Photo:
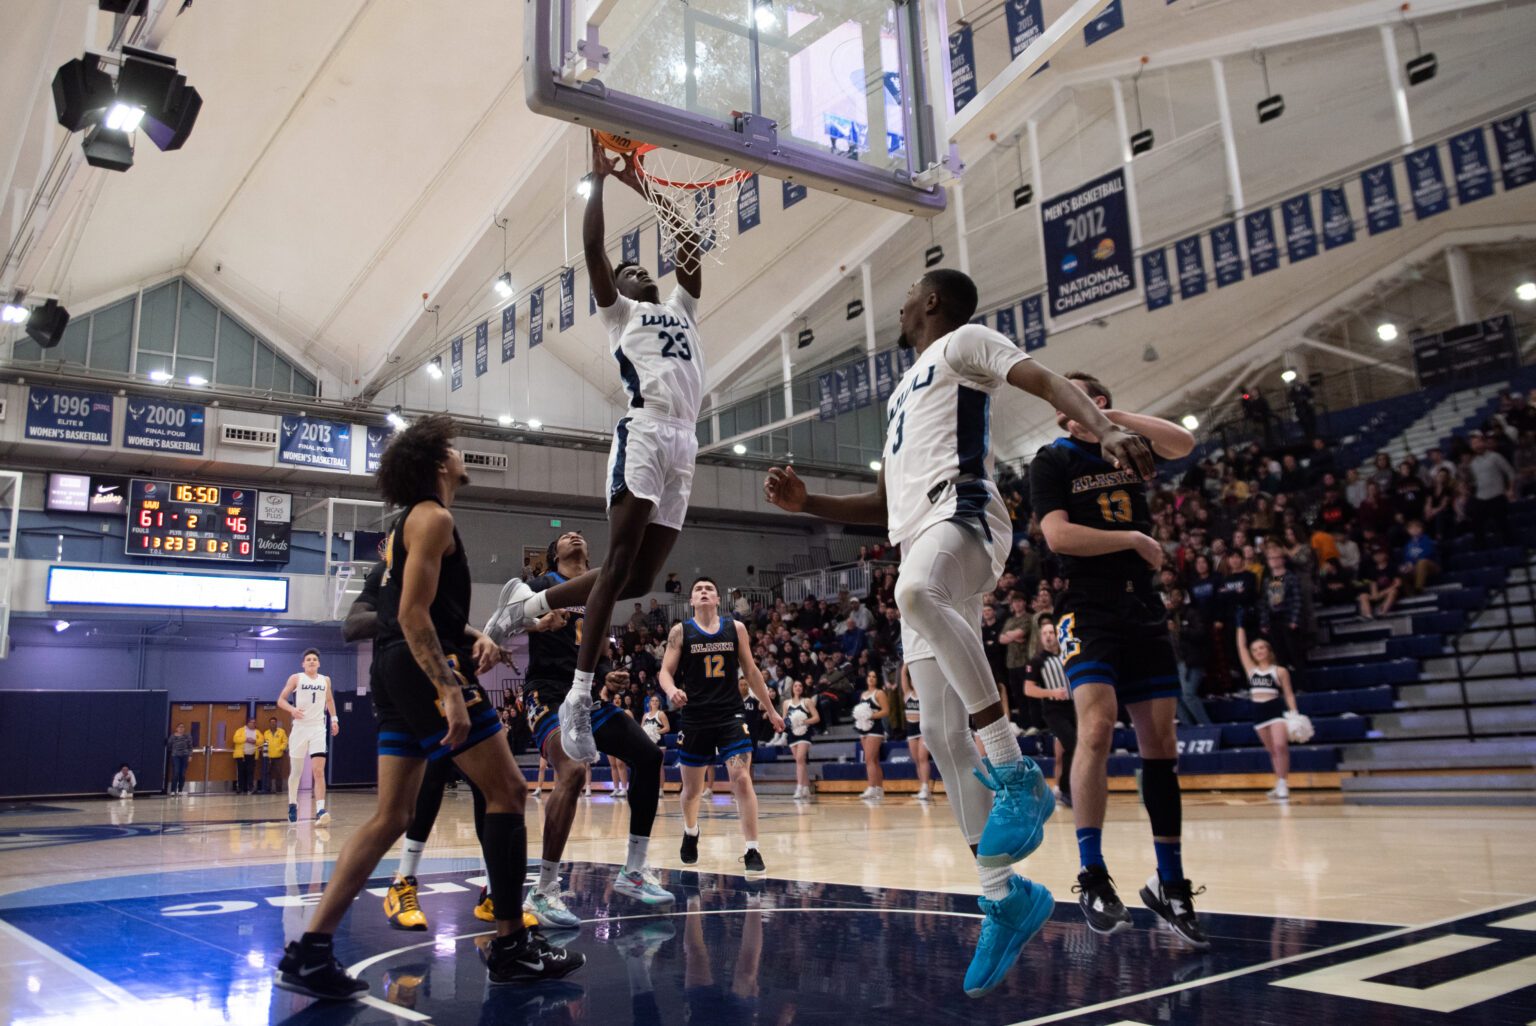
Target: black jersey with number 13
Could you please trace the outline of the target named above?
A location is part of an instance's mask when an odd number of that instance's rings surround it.
[[[1040,449],[1030,466],[1031,506],[1039,519],[1056,510],[1065,510],[1071,523],[1101,530],[1151,532],[1151,517],[1144,483],[1133,470],[1119,470],[1103,457],[1099,444],[1063,437]],[[1068,578],[1145,582],[1150,576],[1150,567],[1134,549],[1097,556],[1059,556],[1063,575]]]
[[[745,711],[739,692],[738,638],[734,618],[721,615],[718,629],[714,633],[705,632],[692,617],[681,625],[683,633],[678,683],[689,699],[682,713],[687,727],[696,728],[728,722]]]

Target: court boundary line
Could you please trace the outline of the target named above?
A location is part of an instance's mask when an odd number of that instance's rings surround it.
[[[1536,898],[1529,897],[1428,922],[1420,925],[1387,930],[1382,933],[1279,959],[1198,979],[1070,1010],[1016,1022],[1009,1026],[1039,1026],[1213,984],[1220,983],[1243,976],[1267,971],[1277,967],[1341,952],[1358,947],[1408,935],[1419,931],[1439,928],[1462,920],[1491,914],[1519,905],[1532,903]]]
[[[98,993],[120,1006],[139,1008],[147,1007],[149,1002],[131,993],[94,972],[57,949],[10,923],[0,919],[0,933],[12,938],[89,985]]]

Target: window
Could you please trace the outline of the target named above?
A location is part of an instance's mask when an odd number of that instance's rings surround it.
[[[90,327],[90,318],[72,319],[67,327],[61,340],[57,346],[44,352],[42,356],[45,360],[84,366],[87,358],[87,343]]]
[[[271,390],[273,377],[273,368],[276,361],[275,354],[267,346],[258,344],[256,351],[254,388],[259,391]]]
[[[311,396],[317,396],[316,380],[295,368],[293,374],[293,390],[294,395]]]
[[[137,347],[140,353],[160,353],[169,354],[174,351],[176,328],[176,309],[178,301],[179,282],[173,281],[144,293]],[[142,373],[145,369],[145,362],[141,356],[137,369]]]
[[[181,315],[177,332],[175,353],[179,356],[210,360],[214,357],[216,327],[218,319],[218,309],[192,287],[183,287],[181,294]]]
[[[253,379],[253,361],[257,343],[253,335],[228,317],[221,317],[219,326],[218,351],[214,380],[217,384],[250,389]]]
[[[92,315],[89,366],[94,369],[120,373],[129,372],[131,356],[131,344],[135,303],[135,299],[131,297]]]

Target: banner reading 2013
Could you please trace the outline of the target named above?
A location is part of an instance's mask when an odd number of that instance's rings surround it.
[[[1041,204],[1042,233],[1044,238],[1049,313],[1059,330],[1061,320],[1083,308],[1136,291],[1131,228],[1123,168]]]

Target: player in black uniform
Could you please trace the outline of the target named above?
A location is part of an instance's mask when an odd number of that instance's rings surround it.
[[[583,966],[585,957],[553,946],[523,924],[520,901],[527,859],[523,811],[527,786],[506,744],[500,742],[500,721],[484,692],[467,673],[469,663],[462,649],[471,591],[469,565],[450,510],[457,489],[468,482],[461,453],[452,445],[454,423],[444,415],[422,419],[396,435],[382,457],[376,480],[385,501],[404,510],[387,539],[387,568],[380,594],[379,657],[376,663],[374,706],[379,725],[378,800],[376,811],[345,844],[304,937],[289,944],[276,972],[276,986],[318,998],[350,1000],[366,995],[367,984],[347,974],[333,953],[333,934],[373,870],[409,824],[427,761],[451,758],[486,797],[482,842],[496,918],[496,937],[486,955],[491,984],[528,983],[561,978]]]
[[[1165,552],[1150,535],[1151,521],[1144,483],[1134,472],[1117,469],[1103,458],[1095,436],[1060,412],[1056,419],[1068,435],[1041,449],[1030,466],[1032,505],[1050,549],[1058,555],[1068,584],[1057,608],[1060,649],[1076,711],[1077,745],[1070,786],[1082,868],[1076,890],[1089,927],[1099,933],[1113,933],[1131,926],[1131,915],[1117,896],[1100,851],[1107,792],[1106,772],[1118,701],[1130,710],[1142,761],[1142,796],[1152,827],[1157,869],[1139,895],[1190,945],[1203,949],[1209,946],[1194,912],[1192,886],[1183,871],[1181,853],[1181,799],[1176,767],[1175,710],[1180,690],[1177,664],[1166,624],[1166,611],[1152,585],[1152,574],[1161,567]],[[1144,436],[1160,459],[1178,459],[1191,452],[1195,439],[1183,428],[1158,418],[1113,411],[1108,390],[1090,374],[1067,374],[1105,413],[1110,422]]]
[[[586,779],[586,764],[568,757],[560,742],[560,709],[573,680],[584,625],[583,608],[551,610],[532,625],[528,633],[529,659],[525,689],[529,725],[540,754],[555,768],[555,785],[545,803],[540,877],[525,906],[545,927],[578,928],[581,921],[564,904],[560,896],[559,864],[574,818],[577,800]],[[590,722],[598,751],[622,760],[633,768],[629,799],[630,827],[625,866],[614,885],[617,891],[651,905],[672,903],[675,898],[646,866],[648,847],[659,801],[662,752],[635,720],[609,702],[594,709]],[[585,537],[572,530],[549,544],[549,572],[527,583],[533,594],[541,593],[586,573],[590,565]],[[611,686],[622,687],[627,683],[627,674],[610,672],[606,657],[598,666],[598,676]]]
[[[719,612],[719,593],[714,580],[701,576],[692,585],[690,601],[695,617],[671,629],[658,679],[672,709],[683,711],[678,741],[682,778],[684,829],[680,858],[688,866],[698,862],[698,816],[706,769],[714,764],[717,755],[725,760],[737,804],[746,850],[742,860],[749,875],[767,871],[757,843],[757,800],[751,774],[753,744],[737,680],[742,673],[777,733],[785,728],[751,653],[750,639],[745,625]]]

